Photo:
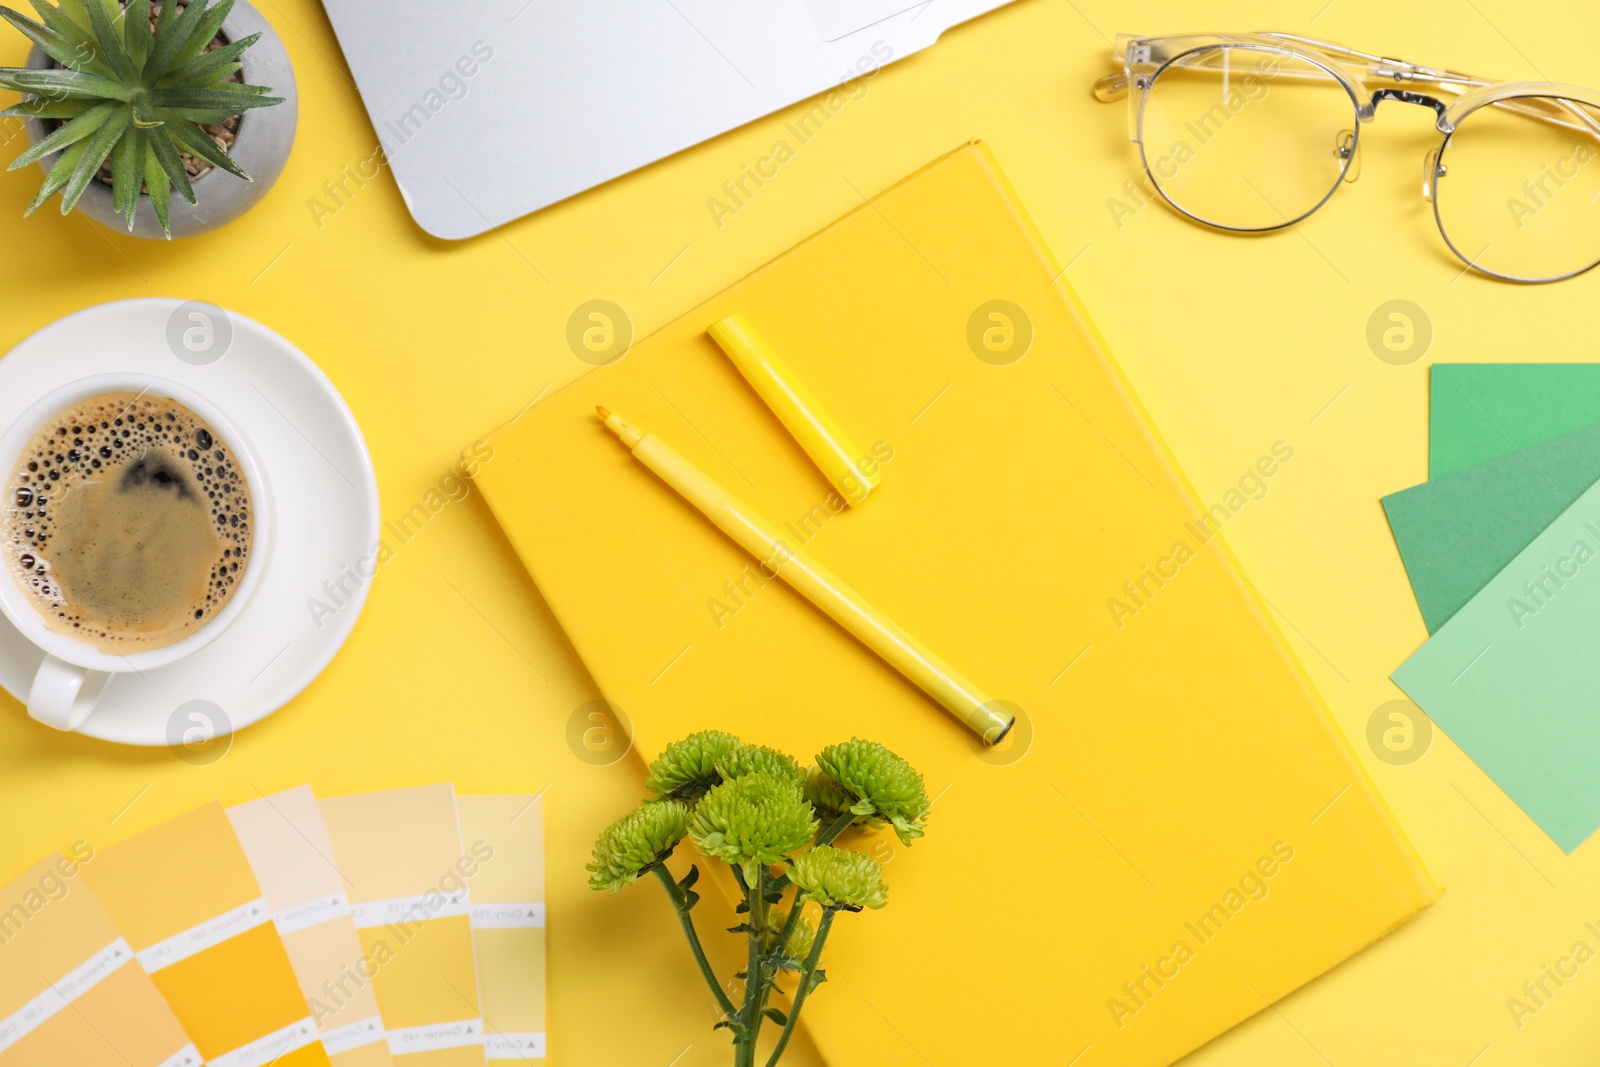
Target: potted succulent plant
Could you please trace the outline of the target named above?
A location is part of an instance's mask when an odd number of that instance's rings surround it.
[[[298,114],[293,73],[281,41],[255,9],[237,0],[128,0],[125,6],[117,0],[30,0],[41,22],[0,6],[0,15],[34,44],[26,68],[0,68],[0,85],[26,94],[24,101],[0,114],[26,119],[31,147],[11,164],[12,169],[38,161],[46,171],[45,183],[26,211],[30,214],[58,192],[63,215],[77,208],[103,224],[121,226],[141,238],[185,236],[206,232],[240,215],[262,197],[281,172],[293,139]]]
[[[787,1048],[806,1001],[826,979],[822,957],[837,915],[887,906],[887,891],[881,866],[870,854],[834,845],[846,831],[891,828],[906,847],[922,836],[930,805],[921,774],[881,744],[856,739],[824,748],[810,768],[771,748],[745,744],[732,735],[709,729],[667,746],[650,766],[649,799],[599,834],[589,866],[591,888],[614,893],[650,874],[660,882],[674,908],[697,965],[723,1014],[715,1028],[730,1031],[735,1067],[776,1067]],[[701,872],[695,864],[681,880],[667,870],[666,861],[687,837],[704,857],[725,863],[738,887],[740,924],[730,931],[747,939],[747,965],[726,984],[713,971],[691,913],[701,897],[693,888]],[[780,1029],[769,1055],[758,1056],[762,1025],[769,1020]],[[789,995],[788,1012],[771,1003],[775,992]],[[780,988],[792,976],[792,988]]]

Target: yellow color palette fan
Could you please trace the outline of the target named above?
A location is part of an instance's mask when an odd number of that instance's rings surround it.
[[[718,727],[804,758],[853,735],[882,741],[924,772],[934,801],[926,837],[905,849],[889,838],[846,839],[886,864],[890,907],[839,926],[828,947],[830,981],[806,1003],[806,1025],[833,1067],[1068,1062],[1165,1065],[1362,949],[1430,903],[1438,894],[1226,546],[1199,522],[1204,510],[1140,408],[989,151],[970,144],[933,163],[498,431],[477,479],[509,538],[607,698],[625,712],[644,758],[692,731]],[[889,617],[1020,713],[1007,745],[990,748],[742,551],[629,455],[593,416],[599,404],[635,417],[771,520]],[[849,509],[705,331],[733,313],[746,316],[881,468],[881,482],[861,508]],[[1135,614],[1115,611],[1129,581],[1143,591]]]

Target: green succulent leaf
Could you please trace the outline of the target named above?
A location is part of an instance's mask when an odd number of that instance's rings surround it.
[[[155,83],[172,68],[181,50],[196,30],[206,13],[205,0],[192,0],[173,21],[169,20],[168,10],[178,6],[171,2],[164,4],[161,21],[169,23],[166,32],[158,33],[143,68],[143,77],[149,83]]]
[[[59,5],[61,11],[72,21],[81,28],[88,32],[91,28],[91,24],[84,0],[60,0]]]
[[[129,85],[111,78],[76,70],[56,69],[0,68],[0,86],[53,99],[78,98],[110,99],[125,102],[131,98],[133,90]]]
[[[246,181],[253,181],[245,170],[204,131],[191,123],[179,121],[166,124],[167,129],[180,147],[194,156],[205,160]],[[167,118],[159,107],[156,112],[157,118]]]
[[[199,23],[187,40],[178,51],[170,69],[180,67],[201,55],[216,36],[234,5],[235,0],[221,0],[216,5],[206,10]]]
[[[50,134],[35,144],[9,165],[8,170],[14,170],[34,163],[48,155],[80,141],[96,133],[112,111],[127,106],[114,102],[108,101],[95,104],[78,116],[63,124]]]
[[[0,116],[45,119],[66,119],[75,118],[91,108],[99,105],[100,101],[89,99],[50,100],[35,98],[29,99],[0,111]]]
[[[94,0],[87,0],[86,6],[91,28],[100,53],[117,77],[131,83],[138,80],[139,71],[128,51],[118,26],[122,12],[117,6],[114,14],[107,11],[105,5]]]
[[[9,8],[0,7],[0,17],[8,22],[55,61],[69,67],[76,66],[80,55],[75,43],[56,31]]]
[[[107,120],[87,142],[88,146],[62,193],[62,215],[69,213],[131,123],[131,108],[125,107],[112,112]]]
[[[650,765],[645,787],[658,797],[695,801],[722,780],[715,767],[722,758],[740,747],[741,743],[737,737],[720,731],[709,730],[699,732],[665,747],[660,755]]]
[[[824,844],[792,858],[787,873],[804,897],[826,907],[859,910],[866,908],[878,909],[887,905],[887,887],[883,882],[881,865],[868,855]]]
[[[101,56],[91,31],[45,0],[31,0],[32,5],[46,26],[69,43],[73,49],[73,59],[61,61],[70,68],[113,78],[116,74]]]
[[[923,836],[929,805],[922,776],[903,759],[878,743],[853,739],[848,742],[831,746],[817,756],[817,767],[854,799],[849,809],[859,815],[888,822],[902,842],[908,846],[917,838]]]
[[[149,132],[149,146],[153,156],[171,184],[186,201],[192,205],[198,202],[186,170],[168,129],[164,127]]]
[[[743,870],[747,882],[754,882],[756,873],[810,843],[818,826],[796,780],[756,772],[715,786],[697,803],[689,831],[699,849]]]
[[[163,75],[156,83],[158,87],[205,87],[224,80],[241,68],[237,61],[263,34],[257,33],[218,49],[204,53],[197,58]]]
[[[211,87],[207,88],[157,88],[150,92],[151,101],[158,107],[172,107],[214,109],[229,109],[231,114],[238,114],[246,110],[272,106],[283,102],[282,98],[234,92]]]
[[[157,218],[167,239],[171,240],[170,213],[170,180],[147,143],[147,149],[144,162],[145,172],[145,185]],[[158,132],[154,134],[147,134],[147,142],[157,137],[165,139],[165,132]]]
[[[591,872],[590,888],[615,893],[664,861],[688,832],[690,817],[687,807],[675,801],[645,803],[606,828],[600,835],[593,848],[593,859],[585,868]]]
[[[129,0],[123,20],[123,35],[128,52],[136,70],[141,71],[153,46],[152,35],[148,32],[150,0]]]
[[[147,153],[145,131],[135,126],[122,137],[114,154],[112,170],[114,202],[126,217],[128,229],[132,231],[144,176],[144,164]]]
[[[61,156],[52,167],[42,188],[24,212],[24,218],[30,215],[67,184],[88,146],[88,141],[80,141],[64,150]]]

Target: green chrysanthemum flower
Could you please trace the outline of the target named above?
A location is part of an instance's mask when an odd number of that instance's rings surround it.
[[[815,930],[811,923],[802,916],[796,923],[786,943],[785,955],[802,960],[808,955],[814,942]],[[772,932],[768,934],[764,948],[767,953],[775,952],[777,937],[787,924],[789,913],[774,911],[770,918],[770,927]]]
[[[706,853],[743,868],[747,879],[752,881],[757,870],[773,864],[812,841],[818,825],[797,781],[758,772],[714,786],[700,801],[693,814],[689,831],[698,846]]]
[[[841,907],[849,910],[878,909],[887,905],[887,887],[883,881],[881,865],[865,854],[830,846],[820,846],[793,858],[788,867],[789,878],[800,890],[805,897],[827,907]]]
[[[817,758],[818,767],[855,799],[848,809],[859,815],[883,819],[891,825],[902,842],[908,846],[924,833],[923,825],[929,805],[922,777],[906,761],[878,743],[853,739],[848,742],[827,747]]]
[[[765,746],[742,745],[717,761],[716,770],[723,780],[733,780],[754,773],[765,773],[775,778],[792,780],[798,783],[804,778],[796,760],[786,754]]]
[[[819,817],[825,821],[833,821],[851,810],[856,801],[839,783],[815,765],[807,769],[804,784],[804,795],[816,810]]]
[[[699,732],[666,747],[658,758],[651,763],[646,787],[658,797],[690,801],[697,800],[721,780],[716,770],[718,762],[742,746],[737,737],[720,731],[709,730]]]
[[[609,889],[613,893],[635,882],[641,874],[668,856],[689,831],[690,813],[685,804],[672,800],[661,802],[647,802],[606,828],[597,839],[593,849],[593,860],[585,867],[591,872],[590,885],[595,890]]]

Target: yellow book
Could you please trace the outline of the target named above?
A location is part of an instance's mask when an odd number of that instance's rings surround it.
[[[1359,951],[1428,905],[1438,893],[1216,530],[1225,517],[1198,499],[1139,406],[989,151],[975,143],[943,157],[501,429],[477,478],[508,536],[605,695],[629,716],[643,757],[693,730],[715,726],[807,759],[827,744],[857,736],[883,741],[925,773],[934,804],[926,837],[907,850],[889,836],[845,840],[886,863],[890,907],[839,921],[828,947],[828,981],[805,1005],[806,1024],[832,1066],[1062,1063],[1167,1064]],[[599,404],[635,417],[768,517],[911,634],[1020,713],[1008,743],[992,750],[741,550],[630,457],[593,415]],[[870,506],[850,510],[706,334],[708,325],[736,312],[750,317],[882,470]],[[1293,449],[1268,445],[1255,472],[1267,484]]]

